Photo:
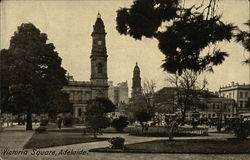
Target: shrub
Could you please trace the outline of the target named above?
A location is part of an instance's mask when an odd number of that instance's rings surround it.
[[[109,143],[113,144],[112,145],[111,148],[116,149],[123,149],[124,147],[124,145],[125,139],[121,137],[114,137],[110,139],[109,138]]]
[[[123,129],[129,124],[128,119],[127,117],[121,116],[120,117],[113,120],[111,124],[111,126],[115,128],[118,132],[123,132]]]
[[[74,122],[74,118],[70,117],[65,117],[63,121],[64,126],[69,127],[73,126]]]
[[[42,119],[40,122],[40,126],[47,126],[49,122],[49,119]]]
[[[234,132],[236,136],[237,137],[241,139],[246,139],[248,135],[249,137],[250,133],[250,121],[248,120],[249,121],[244,121],[240,119],[236,121],[235,120],[234,128]]]
[[[42,126],[39,127],[35,129],[35,133],[43,133],[47,132],[47,131],[46,127],[40,127]]]

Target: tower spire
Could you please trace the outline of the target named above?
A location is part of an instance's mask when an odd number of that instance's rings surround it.
[[[99,12],[98,10],[97,18],[101,18],[100,10]]]

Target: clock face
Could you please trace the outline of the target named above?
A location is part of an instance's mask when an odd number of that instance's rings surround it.
[[[103,42],[99,40],[97,43],[99,44],[97,45],[101,45],[102,43]]]

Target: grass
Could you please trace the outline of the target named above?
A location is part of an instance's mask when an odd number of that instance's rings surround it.
[[[211,140],[203,139],[197,139],[193,140],[189,139],[191,140],[176,140],[172,141],[166,140],[158,140],[147,142],[138,143],[125,145],[125,148],[122,150],[113,149],[109,148],[105,148],[93,149],[89,151],[100,152],[113,152],[134,153],[184,153],[205,154],[249,154],[250,152],[250,140],[245,140],[233,139],[223,140],[215,139]]]
[[[93,138],[88,135],[84,135],[80,133],[74,133],[52,132],[49,132],[40,134],[35,133],[31,138],[25,145],[23,148],[25,149],[36,148],[42,148],[58,146],[74,144],[85,143],[90,142],[103,141],[108,139],[106,138]]]

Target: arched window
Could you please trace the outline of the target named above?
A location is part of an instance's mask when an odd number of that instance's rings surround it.
[[[97,71],[98,73],[102,73],[103,71],[103,67],[102,63],[98,63],[97,67]]]

